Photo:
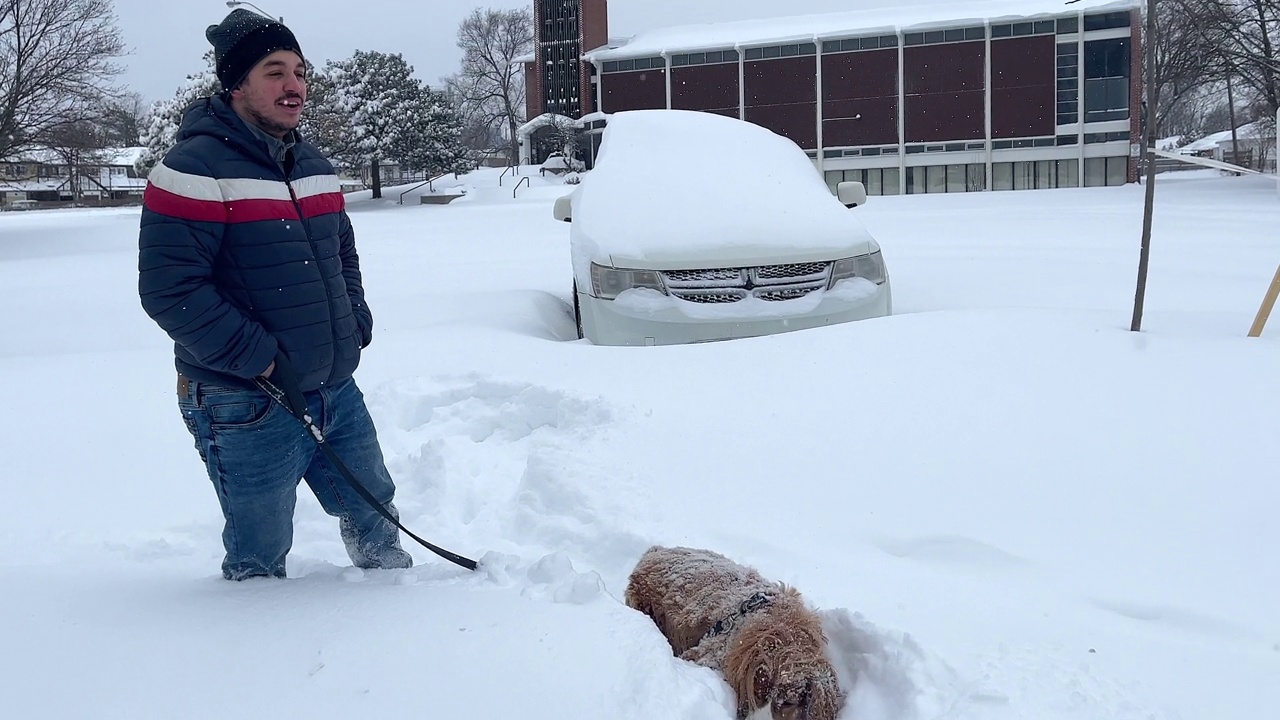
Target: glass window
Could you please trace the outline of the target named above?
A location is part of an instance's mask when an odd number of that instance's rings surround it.
[[[1084,27],[1085,31],[1090,31],[1126,27],[1130,27],[1129,13],[1123,11],[1097,15],[1086,16],[1084,20]]]
[[[992,163],[992,190],[1013,190],[1013,163]]]
[[[714,63],[720,63],[722,59],[722,53],[718,51],[705,53],[705,62],[709,64]]]
[[[985,28],[981,27],[972,27],[964,29],[964,40],[975,40],[984,39],[986,36]]]
[[[969,164],[967,167],[967,177],[966,190],[972,192],[986,190],[986,169],[985,164]]]
[[[900,168],[895,167],[891,168],[882,168],[882,188],[885,195],[896,195],[900,194],[901,173]]]
[[[1025,22],[1023,23],[1015,23],[1013,26],[1013,34],[1017,36],[1034,34],[1034,23],[1030,22]]]
[[[706,64],[707,60],[706,53],[690,53],[688,58],[690,65]]]
[[[944,31],[944,42],[958,42],[964,40],[965,32],[963,29],[953,29]]]
[[[924,42],[928,44],[944,43],[945,35],[944,31],[931,31],[924,33]]]
[[[1035,189],[1034,163],[1029,161],[1013,162],[1013,171],[1014,189],[1018,190]]]
[[[862,38],[860,42],[860,47],[864,50],[877,49],[880,45],[878,37],[872,37],[868,38]]]
[[[884,194],[883,189],[881,169],[872,169],[865,172],[866,176],[864,183],[866,190],[869,195],[880,195]]]
[[[823,53],[829,53],[840,52],[842,49],[841,41],[824,41],[822,47]]]
[[[946,192],[965,192],[967,187],[967,165],[956,164],[946,166]]]
[[[750,48],[746,50],[745,60],[754,60],[763,58],[763,48]]]
[[[780,57],[781,53],[781,46],[772,46],[770,47],[763,48],[763,57],[767,59]]]
[[[938,165],[940,166],[929,166],[925,168],[926,172],[926,178],[927,192],[932,193],[939,193],[946,192],[947,188],[947,166]]]
[[[825,171],[824,178],[833,196],[837,193],[838,185],[843,179],[843,175],[842,171],[836,170],[831,171]]]
[[[1079,187],[1079,164],[1077,160],[1061,160],[1057,161],[1057,186],[1060,188],[1074,188]]]
[[[898,40],[896,35],[889,35],[887,36],[880,36],[879,41],[879,48],[894,48],[898,46]]]
[[[925,42],[924,33],[909,33],[904,35],[904,44],[909,46],[914,45],[919,45]]]
[[[1106,185],[1106,158],[1085,158],[1085,187],[1101,187]]]
[[[922,194],[926,192],[925,179],[925,167],[910,167],[906,169],[906,189],[908,194]]]
[[[1009,37],[1013,35],[1013,26],[1010,24],[1002,24],[998,25],[992,25],[992,38]]]
[[[1058,33],[1066,34],[1078,32],[1078,18],[1072,17],[1070,18],[1062,18],[1057,20],[1057,25],[1056,29]]]
[[[1128,77],[1130,69],[1130,38],[1116,38],[1112,39],[1091,41],[1085,43],[1084,61],[1086,78]]]
[[[1055,33],[1055,25],[1054,21],[1037,21],[1034,25],[1034,32],[1040,34]]]
[[[1036,177],[1036,182],[1035,187],[1041,189],[1050,189],[1055,187],[1056,165],[1055,161],[1036,161],[1035,165]]]
[[[1112,157],[1106,159],[1106,184],[1109,186],[1118,186],[1126,184],[1128,179],[1128,164],[1129,158],[1125,157]]]
[[[799,54],[799,46],[794,44],[789,45],[783,45],[780,50],[781,56],[786,57],[795,56]]]

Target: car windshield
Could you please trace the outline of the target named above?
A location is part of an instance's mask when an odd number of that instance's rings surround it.
[[[610,116],[595,169],[584,180],[574,204],[574,224],[596,247],[594,253],[636,258],[665,255],[673,251],[746,248],[837,250],[868,238],[854,215],[834,198],[809,157],[791,141],[754,124],[703,112],[663,110],[621,112]]]

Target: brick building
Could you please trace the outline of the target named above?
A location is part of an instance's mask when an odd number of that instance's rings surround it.
[[[535,0],[537,50],[527,69],[529,118],[551,112],[571,117],[649,108],[687,109],[724,114],[759,124],[793,140],[810,155],[831,186],[843,180],[861,180],[873,194],[884,194],[1117,185],[1137,180],[1142,108],[1142,0],[958,0],[921,6],[649,30],[624,40],[609,40],[606,0]]]

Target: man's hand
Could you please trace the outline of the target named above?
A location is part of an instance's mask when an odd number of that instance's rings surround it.
[[[274,370],[275,366],[274,359],[262,374],[261,372],[260,377],[266,379],[270,378]]]

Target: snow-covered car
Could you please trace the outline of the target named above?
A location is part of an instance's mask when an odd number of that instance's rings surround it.
[[[848,209],[867,201],[862,183],[841,183],[834,198],[807,155],[793,142],[757,125],[709,113],[673,110],[640,110],[609,115],[597,162],[575,191],[555,202],[554,217],[570,222],[574,306],[579,336],[601,345],[663,345],[758,336],[889,315],[892,307],[889,278],[879,245]]]

